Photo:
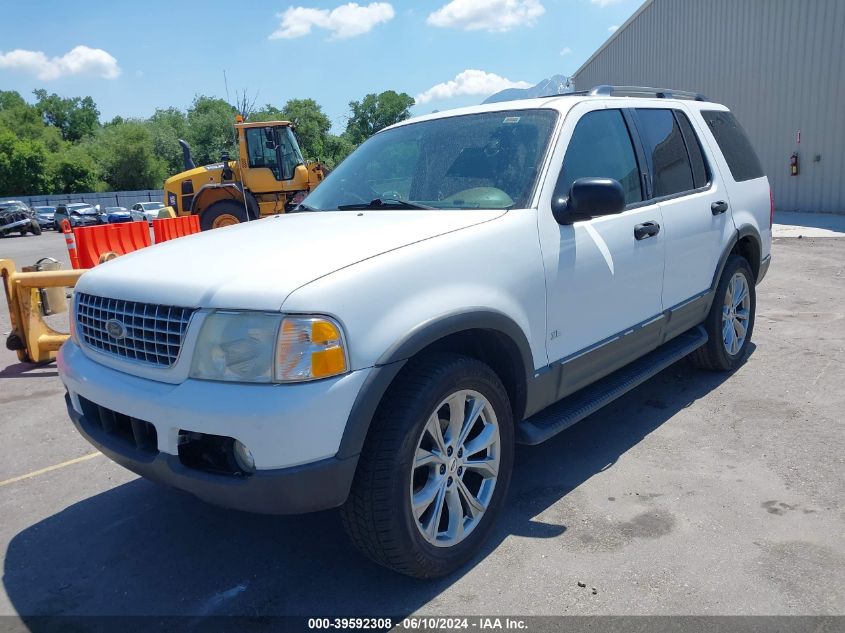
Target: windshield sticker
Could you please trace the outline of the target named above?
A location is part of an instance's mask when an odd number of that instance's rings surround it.
[[[504,119],[503,124],[514,124],[518,123],[521,117],[517,116],[509,116]]]

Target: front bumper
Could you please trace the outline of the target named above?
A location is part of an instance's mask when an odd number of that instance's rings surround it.
[[[57,360],[60,375],[68,391],[68,413],[81,435],[117,463],[144,477],[188,492],[215,505],[258,513],[295,514],[340,506],[347,498],[359,455],[337,456],[349,414],[368,371],[357,371],[334,379],[289,385],[250,385],[191,380],[176,384],[163,383],[123,373],[95,362],[70,340],[60,350]],[[245,444],[253,454],[257,470],[246,477],[211,473],[186,466],[179,458],[179,432],[203,433],[234,438]],[[155,427],[157,440],[154,451],[145,452],[120,440],[84,415],[80,398],[124,415],[141,420]]]
[[[69,415],[77,429],[88,441],[108,457],[125,468],[150,480],[188,492],[202,500],[218,506],[250,512],[270,514],[299,514],[341,506],[347,498],[358,460],[357,456],[345,459],[331,458],[296,467],[257,471],[250,476],[238,477],[213,474],[185,467],[178,456],[160,452],[153,456],[147,453],[131,449],[89,422],[83,415],[75,410],[68,393],[65,397]]]
[[[28,219],[21,220],[2,225],[0,225],[0,232],[18,231],[22,228],[30,228],[32,224],[32,220]]]

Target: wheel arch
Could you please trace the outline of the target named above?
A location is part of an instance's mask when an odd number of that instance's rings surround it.
[[[200,216],[215,203],[221,201],[230,201],[243,202],[244,198],[244,194],[239,186],[235,183],[211,183],[205,185],[196,193],[192,204],[191,213]],[[257,219],[259,215],[258,205],[254,195],[247,189],[246,194],[247,205],[252,219]]]
[[[744,224],[737,228],[723,251],[713,277],[710,290],[714,293],[720,279],[729,256],[733,254],[739,255],[745,258],[751,267],[756,282],[761,280],[762,248],[762,240],[756,227],[749,224]]]
[[[737,240],[732,250],[732,253],[742,256],[748,261],[753,273],[755,281],[759,281],[762,257],[762,241],[759,232],[754,226],[748,224],[740,226],[737,230]]]
[[[337,456],[343,458],[357,455],[362,449],[374,414],[385,393],[410,359],[418,355],[441,351],[457,352],[484,362],[498,375],[508,393],[515,421],[522,420],[526,405],[528,375],[534,368],[529,342],[520,326],[505,314],[490,310],[475,310],[452,314],[423,323],[410,331],[404,338],[382,354],[362,387],[350,413]]]

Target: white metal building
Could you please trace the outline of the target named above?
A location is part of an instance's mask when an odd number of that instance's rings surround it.
[[[845,213],[845,0],[648,0],[574,73],[577,91],[601,84],[647,86],[695,91],[730,107],[748,133],[772,184],[777,209]],[[797,154],[797,175],[792,175],[791,156]]]

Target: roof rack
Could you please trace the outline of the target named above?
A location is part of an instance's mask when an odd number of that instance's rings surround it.
[[[687,99],[699,101],[709,101],[706,96],[700,93],[688,91],[637,86],[624,86],[598,85],[589,90],[587,94],[594,96],[622,96],[647,97]]]

